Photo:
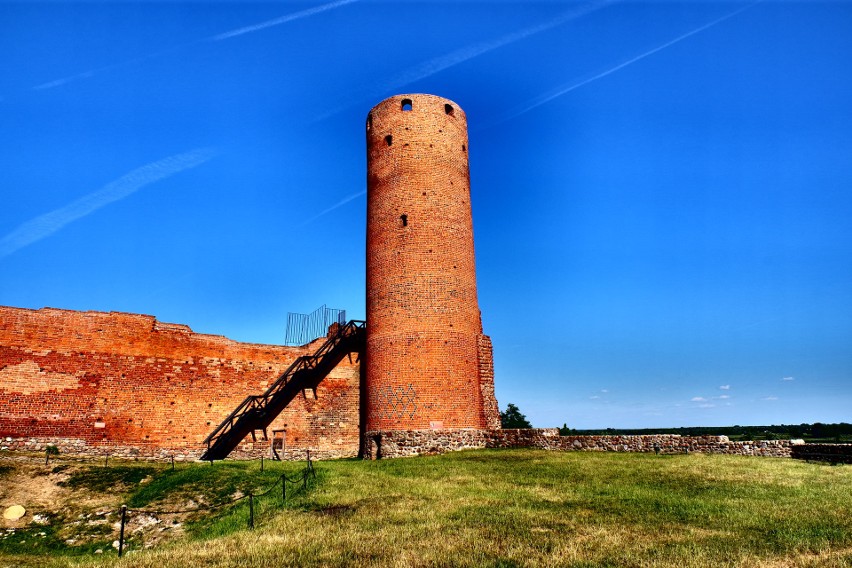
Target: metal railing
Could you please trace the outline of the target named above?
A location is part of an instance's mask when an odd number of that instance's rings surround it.
[[[289,345],[304,345],[324,335],[329,326],[335,323],[345,326],[346,320],[346,311],[341,309],[328,308],[323,305],[310,314],[288,313],[288,317],[284,344]]]

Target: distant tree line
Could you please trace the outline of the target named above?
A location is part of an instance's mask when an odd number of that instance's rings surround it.
[[[559,430],[560,435],[646,435],[675,434],[683,436],[726,435],[733,441],[750,440],[802,439],[813,442],[852,442],[852,424],[843,422],[827,424],[816,422],[812,423],[771,425],[765,426],[744,426],[738,425],[717,427],[713,426],[699,427],[625,429],[608,428],[604,429],[570,429],[565,422]],[[532,428],[531,423],[515,404],[509,403],[505,411],[500,412],[501,428]]]
[[[811,441],[815,440],[841,442],[852,441],[852,424],[843,422],[841,423],[825,424],[817,422],[812,424],[755,426],[693,427],[629,429],[573,429],[564,424],[560,431],[560,435],[637,435],[678,434],[684,436],[719,435],[725,435],[734,440],[753,440],[794,439],[799,438]]]

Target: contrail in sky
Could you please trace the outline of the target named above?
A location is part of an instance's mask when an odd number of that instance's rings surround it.
[[[493,40],[481,42],[467,46],[442,56],[430,60],[391,78],[383,86],[386,90],[396,88],[422,79],[486,53],[564,24],[605,6],[616,0],[604,0],[585,4],[565,12],[546,22],[512,32]]]
[[[240,28],[219,34],[208,39],[218,41],[268,28],[317,14],[357,1],[358,0],[340,0],[316,7],[304,10],[256,24]]]
[[[687,38],[710,28],[752,7],[763,0],[758,0],[709,22],[677,37],[605,70],[583,79],[562,86],[541,95],[529,101],[522,106],[515,109],[489,124],[489,126],[514,118],[585,85],[614,73],[621,69],[671,46]]]
[[[338,0],[333,2],[296,12],[248,26],[238,28],[212,36],[186,43],[121,62],[94,69],[34,86],[31,90],[43,90],[58,87],[78,80],[90,78],[105,71],[121,68],[164,55],[199,43],[219,41],[258,31],[304,18],[356,2],[358,0]]]
[[[299,227],[303,227],[307,225],[317,219],[353,200],[361,196],[366,194],[366,190],[362,190],[358,192],[350,195],[346,197],[330,207],[324,210],[302,223]]]
[[[78,80],[87,79],[104,72],[125,67],[158,57],[165,54],[178,50],[190,44],[183,44],[163,50],[138,57],[118,63],[111,64],[69,76],[39,84],[31,88],[33,90],[44,90],[59,87]]]
[[[562,13],[548,21],[503,35],[499,38],[470,45],[441,56],[429,60],[391,78],[376,89],[383,92],[415,82],[493,50],[524,39],[533,35],[549,30],[601,8],[619,0],[598,0],[580,6],[576,8]],[[305,221],[301,226],[305,226],[322,216],[365,194],[364,190],[349,196]],[[321,120],[344,110],[343,106],[318,116],[315,120]]]
[[[472,44],[438,57],[428,60],[385,81],[371,87],[371,91],[384,93],[423,79],[476,57],[499,48],[562,25],[613,3],[619,0],[598,0],[580,6],[562,13],[548,21],[512,32],[495,39]],[[319,115],[315,120],[321,120],[334,115],[352,105],[345,105]]]
[[[200,165],[214,157],[218,152],[212,148],[201,148],[175,155],[144,165],[109,183],[100,189],[78,199],[63,207],[36,217],[22,224],[0,240],[0,259],[28,245],[38,241],[58,231],[66,225],[91,213],[111,203],[125,198],[147,185],[171,176],[180,172]]]

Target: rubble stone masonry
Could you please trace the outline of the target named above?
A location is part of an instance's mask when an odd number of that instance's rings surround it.
[[[325,338],[301,347],[240,343],[221,336],[194,333],[188,326],[157,321],[153,316],[112,312],[81,312],[46,308],[34,310],[0,306],[0,448],[41,450],[48,443],[73,453],[133,455],[153,457],[173,455],[187,459],[197,458],[203,451],[202,440],[248,395],[262,393],[298,356],[312,354]],[[360,362],[353,352],[313,391],[302,392],[268,428],[286,430],[286,454],[303,459],[305,449],[311,449],[316,458],[357,456],[360,430],[359,399]],[[235,454],[247,456],[268,452],[269,444],[258,431],[256,444],[248,437]]]
[[[596,451],[652,453],[658,451],[667,454],[696,452],[703,453],[779,457],[790,457],[793,441],[787,440],[748,442],[732,442],[725,436],[684,437],[679,435],[574,436],[560,436],[557,428],[541,429],[506,429],[478,430],[472,429],[448,430],[368,431],[365,436],[364,458],[375,459],[444,453],[450,451],[479,448],[534,448],[559,451]]]

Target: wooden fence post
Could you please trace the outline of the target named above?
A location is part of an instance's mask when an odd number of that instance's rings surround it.
[[[126,520],[127,506],[122,504],[121,511],[121,519],[120,532],[118,552],[118,556],[122,558],[124,542],[124,537]]]

